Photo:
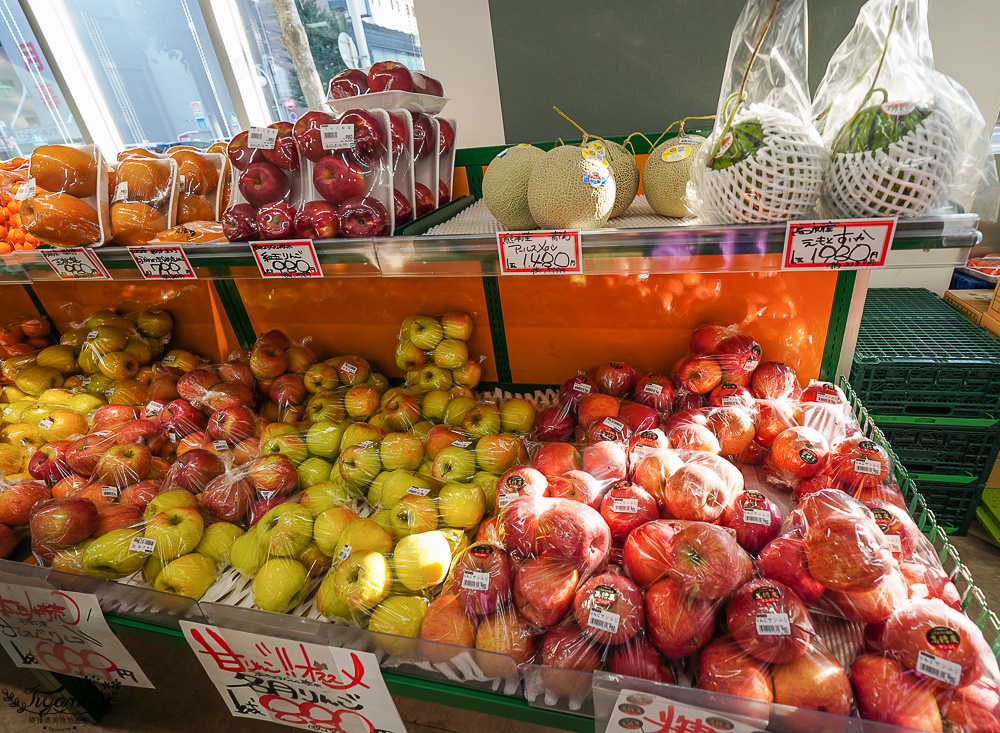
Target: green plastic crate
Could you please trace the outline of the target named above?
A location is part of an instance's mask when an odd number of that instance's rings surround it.
[[[994,465],[1000,448],[1000,437],[996,426],[985,428],[972,428],[959,425],[918,425],[902,423],[882,423],[874,416],[886,438],[911,474],[950,475],[986,480]]]
[[[939,527],[947,534],[964,535],[968,532],[982,498],[985,486],[985,479],[940,476],[935,478],[950,480],[927,480],[917,475],[913,476],[916,488],[923,497],[929,509],[933,512]]]
[[[918,289],[877,289],[869,291],[849,380],[871,413],[893,416],[975,419],[991,418],[1000,415],[1000,340],[963,317],[932,293]]]

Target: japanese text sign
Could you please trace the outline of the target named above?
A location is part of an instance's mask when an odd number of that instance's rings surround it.
[[[187,640],[234,716],[265,720],[308,730],[353,733],[405,733],[405,728],[392,701],[374,654],[293,641],[185,621],[180,623]]]
[[[751,720],[718,713],[682,704],[646,693],[623,689],[619,694],[606,729],[607,733],[627,733],[634,730],[643,733],[753,733],[766,727],[766,721],[755,722]]]
[[[67,248],[52,250],[42,250],[41,254],[60,279],[67,280],[79,280],[83,279],[102,280],[110,280],[111,276],[92,249],[88,248]]]
[[[786,227],[786,238],[781,269],[790,270],[813,269],[855,269],[883,267],[893,239],[896,225],[896,218],[884,219],[842,220],[804,222],[789,222]]]
[[[198,279],[189,261],[181,246],[176,245],[158,246],[129,247],[128,250],[140,271],[144,279]]]
[[[581,240],[579,231],[559,231],[549,232],[524,231],[520,232],[498,232],[498,244],[501,274],[582,274]]]
[[[301,240],[257,242],[251,244],[261,276],[265,278],[301,278],[324,277],[311,239]]]
[[[5,584],[0,584],[0,643],[17,666],[45,670],[55,673],[90,679],[101,684],[110,683],[138,687],[153,687],[138,665],[108,626],[95,595]]]

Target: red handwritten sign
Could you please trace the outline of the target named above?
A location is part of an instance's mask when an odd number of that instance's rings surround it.
[[[867,269],[884,266],[895,232],[896,218],[882,219],[840,220],[802,222],[789,222],[786,227],[786,238],[781,269],[793,270],[814,269]]]

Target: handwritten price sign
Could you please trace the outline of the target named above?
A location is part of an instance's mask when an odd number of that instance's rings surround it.
[[[791,270],[814,269],[864,269],[884,266],[894,236],[896,218],[887,219],[841,220],[806,222],[788,222],[786,229],[786,240],[781,269]]]
[[[299,240],[260,242],[252,243],[253,252],[262,277],[267,278],[306,278],[315,277],[322,278],[323,274],[312,241],[307,239]]]
[[[59,278],[65,280],[80,280],[84,279],[97,280],[110,280],[112,277],[91,248],[68,248],[55,250],[41,250],[42,255]]]
[[[190,622],[180,621],[185,637],[234,716],[265,720],[306,730],[342,733],[405,733],[405,729],[392,700],[373,654],[286,640]]]
[[[582,261],[579,231],[567,231],[545,232],[528,231],[524,232],[498,232],[498,244],[501,274],[582,274]]]
[[[607,733],[624,733],[630,731],[641,733],[753,733],[761,730],[767,726],[767,720],[754,723],[753,719],[736,717],[728,714],[724,715],[671,701],[645,692],[623,689],[619,694],[606,729]]]
[[[140,271],[144,279],[198,279],[181,246],[177,245],[161,246],[129,247],[128,250]]]
[[[37,588],[0,584],[0,643],[17,666],[45,670],[50,672],[128,686],[153,688],[135,661],[110,629],[94,595]]]

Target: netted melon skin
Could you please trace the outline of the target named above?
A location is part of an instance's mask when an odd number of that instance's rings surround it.
[[[601,228],[606,225],[615,201],[616,189],[614,176],[610,166],[596,155],[584,155],[584,150],[575,146],[559,146],[549,151],[534,164],[528,184],[528,202],[531,216],[541,229],[573,229],[588,230]],[[593,186],[583,180],[591,175],[606,179],[603,185]]]
[[[708,220],[720,223],[765,223],[780,222],[807,216],[815,207],[821,194],[829,159],[818,133],[795,116],[769,105],[753,104],[740,111],[735,122],[753,119],[759,120],[766,136],[765,144],[752,156],[721,170],[712,170],[707,165],[719,132],[715,131],[701,148],[692,169],[692,201],[696,203],[695,213]]]
[[[955,179],[958,151],[958,138],[954,122],[943,106],[938,105],[922,123],[899,140],[883,148],[856,153],[835,154],[823,206],[833,218],[878,217],[916,217],[944,205]]]
[[[538,227],[531,215],[527,199],[529,178],[533,164],[544,155],[544,151],[534,146],[515,146],[504,151],[491,162],[484,175],[482,186],[483,199],[488,209],[502,226],[510,230],[530,230]]]
[[[688,143],[693,149],[690,155],[679,161],[667,162],[661,157],[667,149],[678,144],[678,139],[673,139],[663,142],[650,153],[643,168],[643,191],[648,203],[660,215],[673,218],[682,218],[691,214],[686,203],[686,193],[692,167],[703,142],[695,144],[690,135]]]
[[[639,184],[639,170],[634,156],[620,145],[610,141],[601,141],[606,147],[609,153],[608,160],[613,170],[616,190],[615,199],[609,218],[613,218],[623,215],[631,205],[637,195]]]

